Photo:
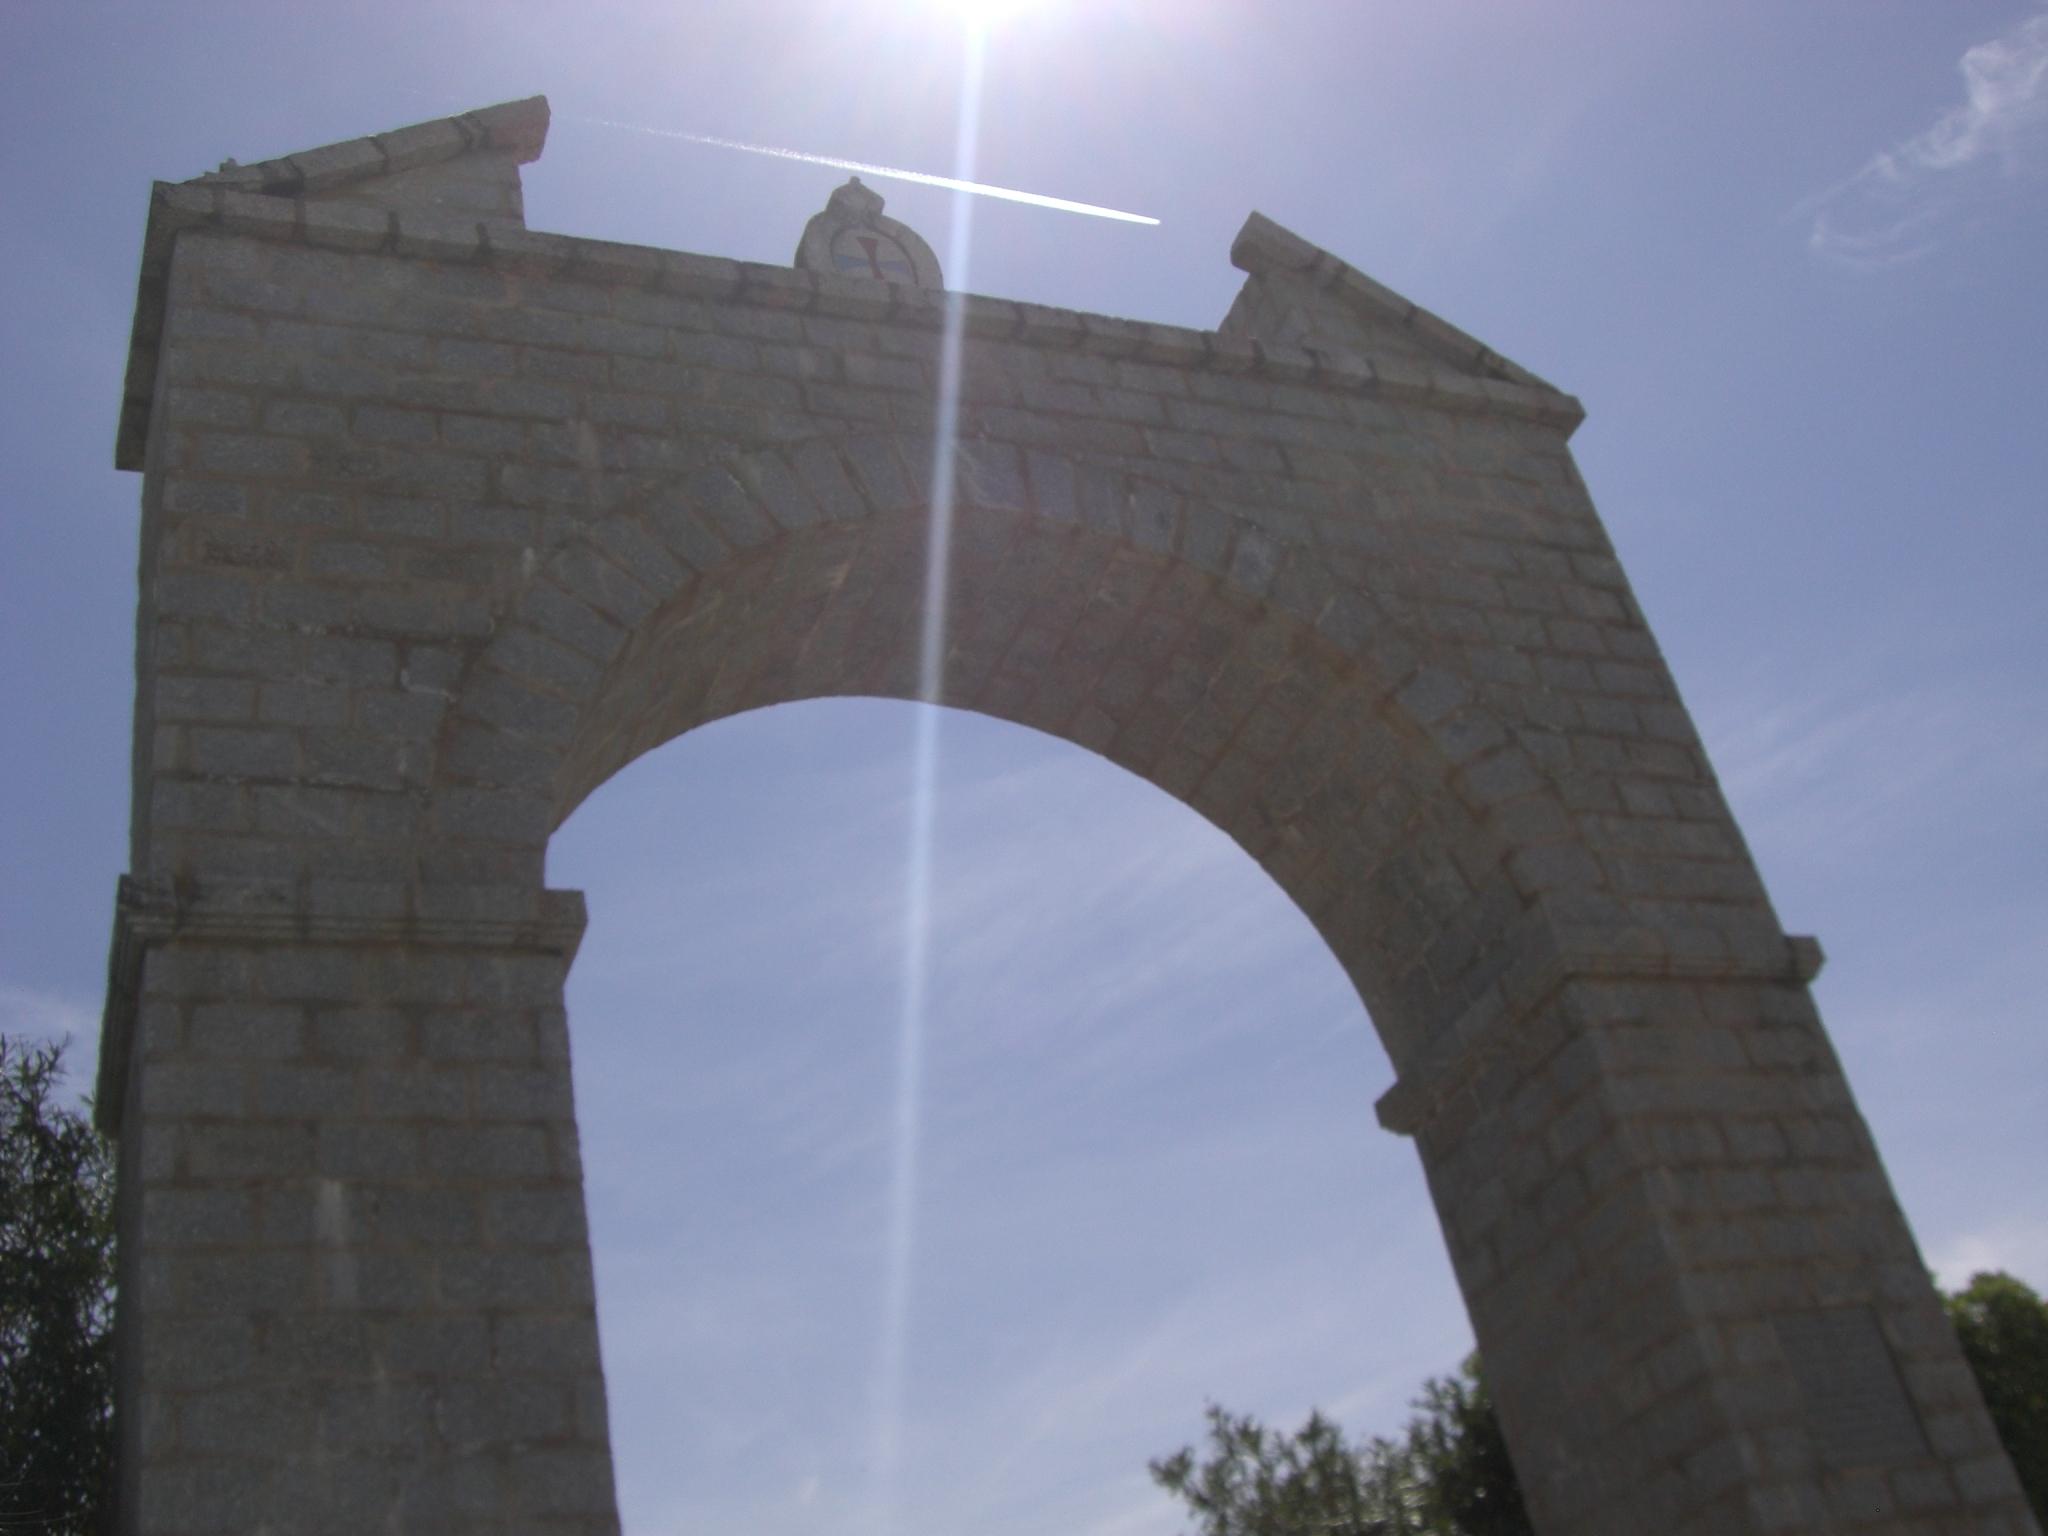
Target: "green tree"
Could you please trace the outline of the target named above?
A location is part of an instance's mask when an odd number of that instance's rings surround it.
[[[1201,1536],[1528,1536],[1532,1529],[1476,1352],[1453,1377],[1428,1380],[1400,1441],[1377,1438],[1348,1446],[1337,1426],[1316,1413],[1291,1437],[1211,1405],[1207,1454],[1199,1459],[1192,1446],[1149,1464],[1154,1480],[1188,1506]],[[2038,1520],[2048,1527],[2048,1303],[2018,1279],[2002,1273],[1982,1273],[1943,1300],[2003,1443]]]
[[[1427,1381],[1402,1438],[1347,1444],[1337,1426],[1317,1412],[1292,1436],[1268,1430],[1253,1419],[1209,1406],[1207,1455],[1199,1456],[1192,1446],[1149,1464],[1153,1479],[1187,1505],[1201,1536],[1533,1536],[1476,1353],[1453,1376]]]
[[[1476,1350],[1454,1376],[1428,1380],[1415,1406],[1420,1412],[1410,1420],[1403,1443],[1389,1451],[1406,1481],[1417,1489],[1422,1530],[1453,1536],[1532,1536],[1533,1529]]]
[[[1335,1424],[1315,1412],[1293,1437],[1268,1430],[1250,1416],[1234,1417],[1212,1403],[1207,1410],[1211,1454],[1198,1462],[1191,1446],[1149,1465],[1154,1480],[1187,1503],[1205,1536],[1300,1536],[1312,1532],[1346,1536],[1378,1536],[1387,1529],[1372,1493],[1371,1468],[1343,1439]]]
[[[2048,1527],[2048,1302],[2010,1274],[1976,1273],[1965,1288],[1943,1298],[1964,1354],[1975,1375],[2000,1438],[2012,1460],[2036,1518]]]
[[[111,1464],[113,1241],[113,1168],[109,1148],[83,1115],[51,1102],[61,1071],[61,1047],[23,1044],[0,1035],[0,1530],[24,1529],[83,1536],[97,1529]]]

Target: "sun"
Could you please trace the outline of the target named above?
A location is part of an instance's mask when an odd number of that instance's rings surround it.
[[[1058,0],[926,0],[926,4],[937,13],[951,15],[969,27],[982,30],[1028,13],[1048,11],[1054,7]]]

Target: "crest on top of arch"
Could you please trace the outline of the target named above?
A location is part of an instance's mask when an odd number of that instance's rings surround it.
[[[794,267],[836,277],[866,279],[934,290],[944,288],[939,263],[930,245],[908,225],[883,215],[884,199],[854,176],[832,192],[826,207],[808,221],[793,260]]]

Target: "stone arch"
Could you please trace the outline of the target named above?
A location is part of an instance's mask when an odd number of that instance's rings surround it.
[[[1526,815],[1543,790],[1501,798],[1515,761],[1506,731],[1477,701],[1447,709],[1452,680],[1422,676],[1399,626],[1358,598],[1332,623],[1330,592],[1295,575],[1306,552],[1272,548],[1253,525],[1143,479],[1110,480],[1100,503],[1124,515],[1114,527],[1082,521],[1037,486],[1084,480],[1086,464],[1017,450],[963,445],[942,703],[1033,727],[1093,750],[1186,803],[1245,848],[1318,928],[1361,993],[1397,1066],[1415,1060],[1436,1022],[1468,1005],[1494,981],[1509,949],[1499,935],[1542,919],[1532,892],[1517,887],[1498,815]],[[697,474],[686,489],[629,497],[568,539],[538,566],[453,697],[436,766],[437,832],[470,824],[482,802],[533,831],[550,830],[618,768],[698,724],[776,703],[847,694],[916,698],[929,508],[922,480],[929,444],[879,435],[759,451]],[[858,494],[829,519],[800,504],[799,459],[813,477],[839,470]],[[1215,527],[1205,564],[1183,552],[1188,528]],[[1419,696],[1436,711],[1426,724],[1411,705]]]
[[[908,693],[936,386],[958,375],[960,497],[947,702],[1044,726],[1127,764],[1223,826],[1272,872],[1352,971],[1399,1071],[1380,1120],[1415,1137],[1536,1524],[1547,1533],[2023,1532],[2033,1528],[1807,992],[1819,950],[1784,934],[1568,451],[1578,403],[1325,252],[1254,215],[1231,252],[1249,280],[1213,333],[526,230],[516,168],[540,152],[547,105],[535,99],[154,188],[116,462],[143,473],[134,861],[118,898],[98,1106],[121,1139],[121,1529],[161,1536],[255,1528],[616,1531],[561,989],[584,919],[579,895],[542,888],[548,833],[580,793],[666,734],[748,703],[835,689]]]

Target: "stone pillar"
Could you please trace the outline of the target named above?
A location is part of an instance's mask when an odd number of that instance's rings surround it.
[[[1547,955],[1452,1032],[1453,1042],[1381,1101],[1382,1121],[1416,1136],[1528,1504],[1540,1530],[1584,1536],[1666,1533],[1858,1532],[1893,1536],[2036,1531],[1805,987],[1820,959],[1811,940],[1791,940],[1782,968],[1719,964],[1657,970],[1611,957]]]
[[[121,1382],[119,1526],[124,1536],[224,1536],[255,1531],[613,1532],[617,1527],[561,988],[584,922],[580,893],[547,891],[528,922],[423,922],[279,910],[218,886],[196,899],[163,882],[123,881],[100,1104],[119,1105],[122,1263],[118,1316]]]

